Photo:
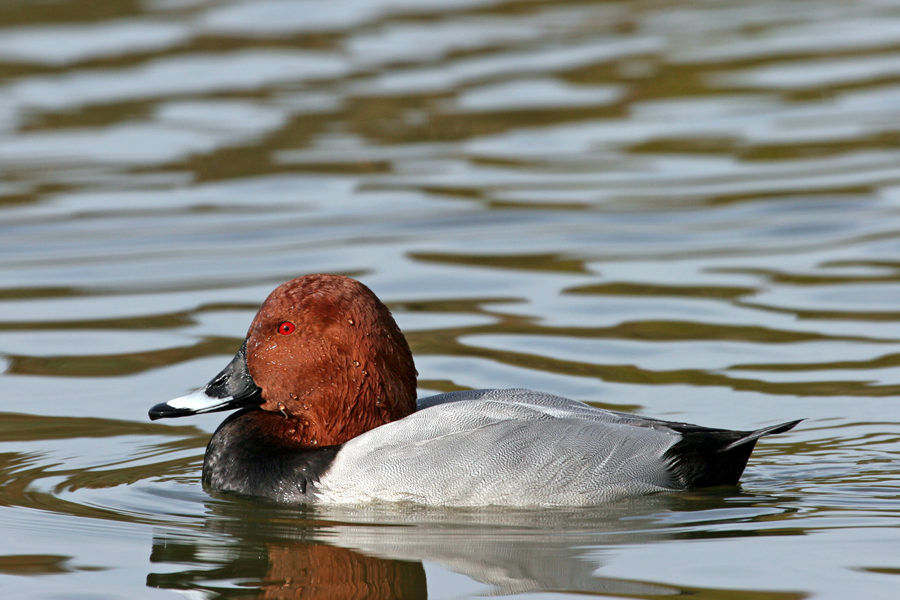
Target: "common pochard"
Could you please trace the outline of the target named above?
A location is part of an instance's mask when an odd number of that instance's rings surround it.
[[[789,431],[799,420],[748,432],[716,429],[600,409],[575,400],[520,388],[450,392],[416,400],[416,372],[409,346],[387,307],[362,283],[344,276],[316,274],[299,277],[276,288],[263,303],[234,359],[202,389],[155,406],[148,412],[151,419],[236,409],[214,432],[205,454],[201,480],[208,489],[266,498],[284,503],[358,503],[381,501],[460,506],[495,505],[594,505],[633,495],[695,487],[737,484],[757,440],[762,436]]]

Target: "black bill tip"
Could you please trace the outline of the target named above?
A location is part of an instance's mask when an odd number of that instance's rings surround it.
[[[176,408],[171,406],[167,403],[160,403],[149,409],[148,414],[150,420],[156,420],[164,418],[170,418],[186,416],[194,413],[191,410],[186,408]]]

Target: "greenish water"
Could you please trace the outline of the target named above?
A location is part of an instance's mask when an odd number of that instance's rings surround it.
[[[148,0],[92,3],[50,0],[0,4],[0,593],[5,598],[408,598],[529,597],[795,599],[894,598],[900,579],[900,66],[900,7],[893,1],[729,2],[260,1]],[[326,271],[358,276],[389,304],[415,352],[421,393],[480,387],[530,387],[618,409],[714,426],[750,428],[805,416],[799,429],[761,442],[740,487],[640,498],[589,510],[452,510],[403,507],[289,509],[204,493],[198,481],[203,449],[222,415],[150,424],[146,408],[203,384],[231,358],[260,302],[276,284],[303,273]]]

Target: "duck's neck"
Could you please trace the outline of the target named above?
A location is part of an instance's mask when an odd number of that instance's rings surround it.
[[[237,414],[242,416],[242,434],[253,438],[257,444],[262,444],[268,447],[289,450],[311,449],[339,445],[370,430],[410,414],[411,410],[397,411],[395,406],[371,400],[350,399],[330,403],[320,400],[313,400],[299,404],[295,402],[291,407],[280,403],[275,404],[276,411],[258,409]]]
[[[334,375],[307,378],[293,382],[290,386],[268,385],[263,388],[264,402],[260,408],[274,417],[263,420],[266,435],[285,440],[289,440],[297,446],[311,448],[341,444],[368,431],[411,414],[416,408],[414,375],[409,381],[397,382],[379,376],[379,371],[360,361],[354,361],[337,369],[323,369]]]
[[[340,445],[322,445],[312,446],[292,438],[302,426],[281,415],[257,409],[246,409],[232,415],[219,426],[208,444],[204,460],[202,479],[205,486],[214,490],[264,497],[283,502],[306,502],[319,477],[328,469]]]
[[[415,396],[410,401],[390,402],[385,399],[386,393],[383,389],[367,389],[366,382],[361,382],[360,386],[352,386],[344,398],[330,398],[307,403],[308,410],[287,415],[294,421],[299,423],[299,427],[288,427],[288,431],[296,431],[293,435],[300,442],[312,447],[341,444],[368,431],[409,415],[415,410]]]

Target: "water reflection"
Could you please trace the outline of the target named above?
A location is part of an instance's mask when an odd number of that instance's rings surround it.
[[[255,543],[245,539],[240,546],[212,548],[156,536],[150,558],[151,563],[190,563],[203,566],[185,571],[149,574],[146,581],[149,587],[180,590],[202,590],[214,597],[229,597],[247,594],[250,588],[254,597],[286,599],[299,598],[350,598],[383,600],[427,598],[424,568],[421,563],[377,558],[343,548],[313,542]],[[235,581],[235,587],[222,586],[222,580]]]
[[[687,589],[653,582],[652,572],[646,581],[598,576],[606,546],[763,535],[740,524],[787,516],[779,500],[726,491],[663,495],[629,500],[599,508],[579,509],[448,509],[389,505],[349,508],[260,506],[258,502],[229,498],[205,501],[206,517],[194,535],[182,529],[156,528],[150,562],[162,565],[178,565],[180,570],[155,570],[146,577],[148,586],[168,589],[203,590],[225,598],[253,588],[264,598],[425,598],[428,590],[451,584],[453,579],[434,571],[428,587],[423,563],[436,564],[482,585],[480,594],[499,595],[560,591],[623,597],[651,597],[699,592],[701,598],[716,590]],[[796,532],[788,527],[770,530],[766,535],[790,535]],[[771,598],[797,598],[796,594],[773,594]]]

